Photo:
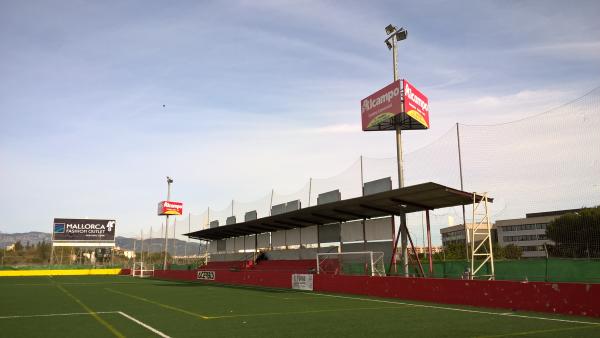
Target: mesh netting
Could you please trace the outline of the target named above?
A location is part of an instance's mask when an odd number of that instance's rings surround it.
[[[600,87],[578,99],[544,113],[508,123],[489,125],[455,125],[435,141],[419,149],[404,154],[405,186],[431,181],[460,189],[458,146],[460,140],[465,191],[486,192],[495,199],[491,207],[491,220],[522,218],[526,213],[577,208],[600,204],[600,113]],[[224,225],[228,216],[235,215],[238,222],[243,221],[245,212],[256,210],[258,217],[269,216],[270,206],[300,199],[302,207],[316,204],[318,194],[339,188],[343,199],[361,196],[361,183],[385,177],[391,177],[394,189],[398,186],[396,159],[363,157],[350,164],[341,174],[326,178],[315,178],[303,183],[297,192],[285,193],[276,190],[252,202],[239,202],[235,200],[223,209],[192,215],[191,230],[205,229],[210,221],[218,220],[220,225]],[[463,223],[461,208],[447,208],[433,211],[431,215],[432,229],[432,238],[434,245],[441,245],[440,228]],[[416,246],[425,246],[424,218],[421,213],[408,214],[408,227]],[[470,221],[470,207],[467,211],[467,221]]]

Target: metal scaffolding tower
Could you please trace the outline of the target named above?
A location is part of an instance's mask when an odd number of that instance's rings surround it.
[[[472,227],[470,236],[471,252],[471,262],[470,279],[484,279],[493,280],[495,276],[494,265],[491,230],[491,225],[489,217],[488,200],[486,192],[478,203],[477,198],[477,194],[473,193],[473,210]],[[487,270],[483,268],[487,266]]]

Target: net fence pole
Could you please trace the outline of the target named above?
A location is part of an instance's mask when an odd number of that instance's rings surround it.
[[[274,189],[272,189],[271,193],[269,209],[269,215],[272,216],[272,210],[274,193]],[[269,232],[269,245],[271,252],[273,249],[273,247],[272,234],[273,233]]]
[[[140,232],[141,243],[140,254],[140,259],[142,266],[142,270],[143,268],[143,256],[144,242],[143,233],[143,229],[141,229]]]
[[[460,188],[464,191],[463,177],[462,162],[462,155],[461,150],[460,133],[459,124],[457,121],[456,126],[456,135],[457,139],[458,157],[459,170],[460,184]],[[469,243],[468,228],[466,219],[466,215],[465,206],[461,205],[462,209],[463,225],[465,233],[465,251],[467,262],[470,260],[469,255]]]
[[[176,258],[175,258],[177,254],[176,239],[176,229],[177,219],[174,220],[173,231],[173,249],[174,253],[172,261],[172,263],[174,263]]]
[[[136,241],[134,237],[133,239],[133,245],[132,264],[131,269],[132,275],[135,275],[135,269],[136,251]]]
[[[187,263],[189,263],[189,260],[187,254],[187,250],[189,241],[189,237],[187,237],[184,249],[184,254],[186,262]],[[188,233],[192,232],[191,231],[191,212],[188,212]]]
[[[153,230],[151,225],[149,233],[149,241],[147,251],[147,257],[150,261],[151,254],[152,242]]]

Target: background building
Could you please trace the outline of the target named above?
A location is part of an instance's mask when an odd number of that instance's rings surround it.
[[[442,239],[442,246],[446,247],[451,244],[465,244],[465,232],[463,223],[458,225],[442,228],[441,227],[440,232]],[[495,225],[492,224],[491,234],[493,243],[498,241],[496,232]],[[469,237],[471,235],[473,224],[468,222],[467,227],[469,231]]]
[[[554,243],[547,239],[546,230],[549,223],[562,215],[572,212],[580,211],[582,209],[573,209],[569,210],[564,210],[534,213],[528,213],[525,218],[502,220],[496,221],[495,226],[497,230],[499,243],[502,247],[512,244],[518,246],[523,250],[522,257],[546,257],[546,252],[545,245]]]

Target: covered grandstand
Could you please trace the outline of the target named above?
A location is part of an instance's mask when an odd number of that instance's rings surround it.
[[[318,195],[317,205],[303,208],[298,200],[272,206],[270,216],[257,219],[255,211],[246,212],[244,221],[238,223],[233,216],[228,219],[228,224],[221,226],[216,222],[210,222],[210,228],[184,234],[188,237],[208,242],[209,262],[202,269],[221,269],[234,271],[239,269],[274,270],[283,270],[301,273],[314,272],[317,268],[317,255],[325,253],[337,253],[378,252],[383,253],[383,260],[388,267],[394,264],[397,245],[395,216],[416,212],[428,212],[435,209],[472,204],[485,198],[481,195],[455,189],[432,182],[391,190],[391,180],[387,178],[365,183],[363,187],[363,196],[341,201],[339,189]],[[417,259],[421,275],[424,271]],[[428,257],[431,264],[432,256],[430,250]]]

